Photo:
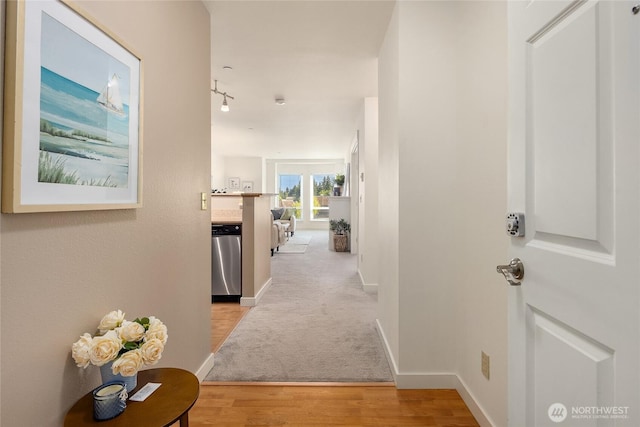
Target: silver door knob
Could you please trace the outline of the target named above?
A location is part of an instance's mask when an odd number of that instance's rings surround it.
[[[518,286],[522,283],[518,281],[524,277],[524,266],[522,262],[519,258],[514,258],[506,265],[499,265],[496,267],[496,271],[504,276],[510,285],[514,286]]]

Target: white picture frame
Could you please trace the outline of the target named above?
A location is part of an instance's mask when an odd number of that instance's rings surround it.
[[[231,190],[240,190],[241,186],[240,188],[241,181],[239,177],[230,177],[228,180],[228,188]]]

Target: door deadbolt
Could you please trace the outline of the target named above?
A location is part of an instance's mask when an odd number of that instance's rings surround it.
[[[506,230],[509,235],[515,237],[523,237],[525,234],[525,226],[524,213],[512,212],[514,213],[508,213],[506,217]]]
[[[518,280],[522,280],[524,276],[524,266],[522,262],[519,258],[514,258],[506,265],[499,265],[495,268],[497,272],[502,274],[511,286],[520,286],[521,282]]]

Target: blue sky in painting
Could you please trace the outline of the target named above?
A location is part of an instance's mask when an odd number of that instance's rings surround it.
[[[42,17],[41,62],[42,66],[76,83],[100,93],[114,73],[118,75],[121,96],[124,104],[129,104],[130,79],[130,70],[127,66],[50,16],[43,12]]]

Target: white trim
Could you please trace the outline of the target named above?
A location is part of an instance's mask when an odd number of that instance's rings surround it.
[[[475,418],[478,423],[483,427],[488,427],[495,426],[495,423],[492,422],[490,418],[482,408],[473,395],[470,391],[466,384],[460,377],[456,375],[456,389],[471,412]]]
[[[394,358],[379,319],[376,319],[376,328],[383,343],[383,347],[392,372],[397,389],[456,389],[467,406],[481,427],[491,427],[495,425],[472,394],[464,381],[456,373],[445,373],[399,372],[398,366]]]
[[[372,294],[376,294],[378,291],[378,284],[363,284],[362,287],[365,293]]]
[[[240,306],[247,307],[253,307],[257,305],[267,289],[271,286],[272,282],[272,278],[270,277],[261,288],[257,295],[254,297],[241,297],[240,302]]]
[[[390,349],[389,344],[381,324],[380,323],[379,319],[376,319],[376,329],[382,341],[386,356],[391,369],[394,380],[397,384],[398,367],[396,362]]]
[[[376,283],[369,284],[365,283],[365,281],[360,270],[358,268],[357,272],[359,276],[362,288],[363,289],[365,293],[372,294],[376,294],[378,291],[378,284]],[[378,325],[378,329],[380,330],[380,328]]]
[[[358,153],[359,148],[359,144],[360,138],[359,139],[360,134],[360,130],[356,129],[355,135],[353,139],[352,140],[352,144],[350,150],[350,154],[354,154]]]
[[[411,372],[409,373],[398,373],[396,377],[396,388],[401,389],[455,389],[457,376],[452,373],[433,373]]]
[[[214,354],[210,353],[198,370],[197,370],[195,374],[200,382],[204,381],[204,380],[209,372],[210,372],[214,365]]]

